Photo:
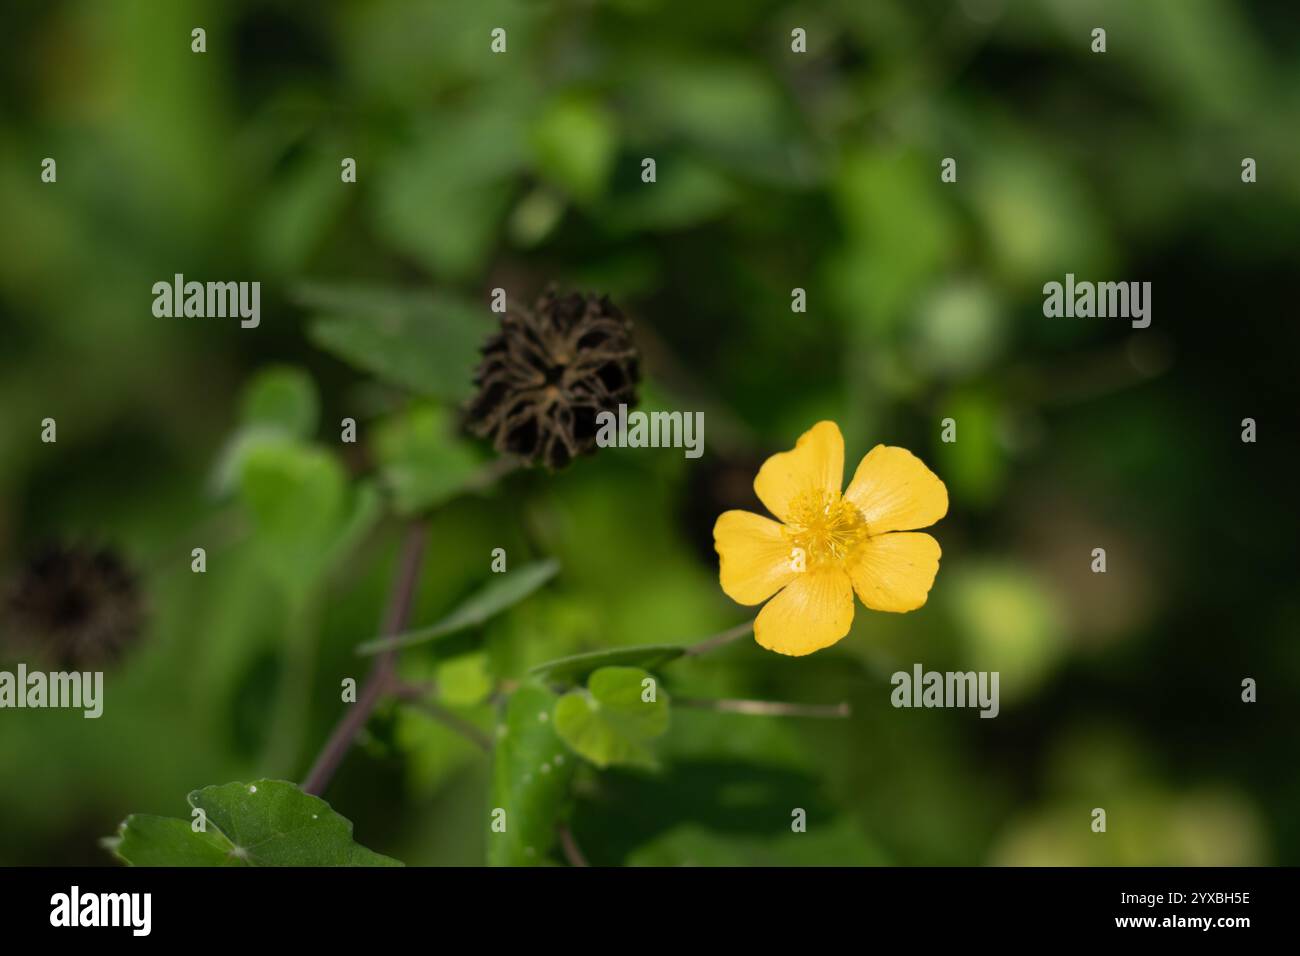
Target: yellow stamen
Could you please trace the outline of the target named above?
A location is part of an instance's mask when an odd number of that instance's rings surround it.
[[[810,493],[792,503],[790,522],[784,528],[793,548],[801,549],[804,554],[807,568],[811,570],[833,564],[843,565],[850,559],[855,549],[869,536],[867,525],[860,511],[837,493],[829,494]]]

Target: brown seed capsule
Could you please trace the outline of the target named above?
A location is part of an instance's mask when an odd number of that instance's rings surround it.
[[[479,391],[467,407],[467,424],[476,435],[491,438],[497,451],[517,456],[529,464],[542,463],[552,470],[564,467],[572,458],[595,450],[598,413],[636,404],[639,367],[630,321],[605,297],[572,293],[560,296],[553,288],[546,290],[532,311],[512,310],[503,316],[501,329],[487,341],[474,379]]]
[[[65,668],[78,669],[113,662],[142,630],[144,612],[136,577],[122,558],[114,550],[57,546],[46,549],[21,570],[5,595],[3,632],[6,642]]]

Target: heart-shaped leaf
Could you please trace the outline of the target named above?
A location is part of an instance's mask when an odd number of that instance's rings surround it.
[[[211,786],[189,793],[188,800],[194,810],[203,811],[187,820],[143,814],[130,815],[106,844],[122,861],[135,866],[401,866],[400,861],[378,854],[352,841],[352,823],[332,810],[327,802],[305,793],[292,782],[259,779],[253,783],[233,783]],[[202,830],[194,831],[201,819]]]
[[[586,689],[569,692],[555,705],[556,732],[573,750],[599,767],[614,765],[655,766],[655,760],[648,744],[667,730],[669,719],[668,697],[648,672],[636,667],[605,667],[592,672]]]

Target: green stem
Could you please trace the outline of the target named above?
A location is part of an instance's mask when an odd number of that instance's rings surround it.
[[[317,603],[313,594],[293,598],[288,614],[286,647],[278,692],[278,707],[266,747],[264,764],[272,773],[288,776],[296,770],[306,732],[311,702],[318,633]]]
[[[718,648],[741,638],[752,632],[755,619],[751,618],[747,621],[704,639],[699,642],[688,647],[683,656],[696,656],[713,651]]]
[[[786,716],[820,718],[846,718],[851,716],[851,708],[847,702],[830,705],[822,705],[739,699],[703,699],[675,698],[673,702],[680,706],[756,716]]]

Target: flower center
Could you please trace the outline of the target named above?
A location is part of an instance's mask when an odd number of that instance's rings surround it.
[[[860,511],[837,493],[830,495],[810,493],[792,503],[791,518],[786,527],[791,546],[802,551],[807,569],[846,563],[854,551],[868,536],[868,527]]]

